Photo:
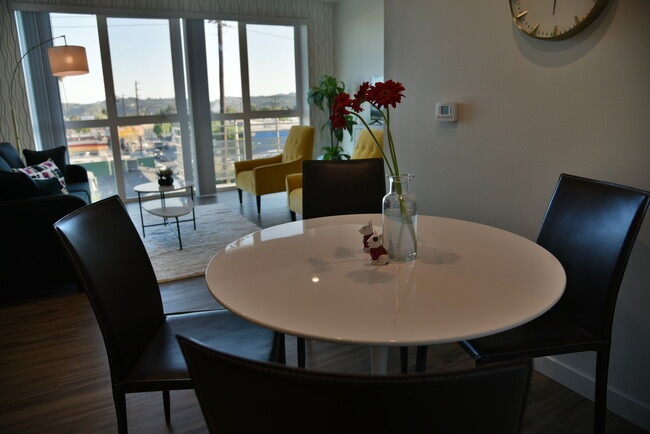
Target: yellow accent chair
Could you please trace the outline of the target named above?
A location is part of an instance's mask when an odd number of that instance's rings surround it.
[[[312,159],[315,133],[315,128],[310,126],[292,126],[284,146],[283,153],[272,157],[235,162],[235,170],[236,186],[238,190],[240,206],[242,202],[242,190],[252,194],[256,196],[257,212],[261,213],[261,195],[285,191],[285,180],[287,175],[298,172],[302,172],[302,161]]]
[[[285,183],[288,196],[288,205],[290,212],[292,221],[296,221],[296,214],[303,215],[302,182],[302,172],[287,175]],[[378,149],[377,144],[367,129],[363,129],[360,133],[355,147],[351,156],[351,159],[383,158],[382,152]],[[384,130],[373,130],[373,133],[383,150],[383,144]]]

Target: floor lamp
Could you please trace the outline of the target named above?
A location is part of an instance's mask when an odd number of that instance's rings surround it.
[[[59,38],[64,38],[65,45],[48,47],[48,56],[52,75],[58,77],[72,76],[85,74],[89,72],[85,47],[68,45],[64,35],[46,40],[30,48],[19,60],[14,68],[10,84],[10,97],[11,113],[17,151],[21,155],[21,148],[14,107],[13,94],[13,90],[16,73],[24,58],[31,52],[37,48],[47,43]]]

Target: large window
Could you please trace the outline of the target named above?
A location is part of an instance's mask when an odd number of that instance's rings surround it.
[[[173,61],[180,62],[181,58],[172,56],[173,38],[180,38],[178,20],[119,18],[70,14],[50,14],[53,34],[65,34],[68,42],[85,46],[89,60],[90,74],[60,81],[63,108],[70,159],[73,164],[83,165],[88,170],[94,200],[117,193],[126,198],[136,197],[133,186],[155,180],[157,168],[170,167],[182,177],[186,177],[185,169],[184,148],[189,152],[189,143],[183,146],[183,135],[190,138],[185,116],[179,115],[178,106],[186,107],[183,97],[183,74],[174,74]]]
[[[295,26],[247,24],[242,22],[205,20],[204,24],[211,117],[212,140],[216,183],[225,186],[232,185],[234,181],[234,162],[246,159],[262,158],[281,152],[290,127],[299,124],[299,94],[296,77],[296,62],[297,43]]]
[[[137,18],[59,13],[50,13],[53,36],[66,34],[67,44],[83,45],[87,51],[90,74],[60,80],[61,101],[71,162],[85,166],[90,173],[93,201],[116,193],[127,199],[136,197],[133,187],[141,182],[155,181],[155,171],[162,166],[173,168],[181,178],[190,179],[202,165],[211,164],[215,174],[214,184],[221,187],[234,184],[234,161],[264,157],[281,152],[290,127],[300,123],[302,97],[299,84],[299,25],[266,24],[219,20],[204,20],[205,62],[185,62],[183,21],[179,19]],[[193,161],[190,143],[191,132],[187,98],[189,86],[209,90],[212,161]],[[207,65],[205,74],[186,74],[199,64]],[[188,83],[185,76],[199,77]],[[194,116],[195,122],[201,122],[201,117]]]

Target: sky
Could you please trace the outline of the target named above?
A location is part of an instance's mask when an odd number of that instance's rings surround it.
[[[168,21],[164,19],[109,18],[107,22],[115,91],[117,97],[134,97],[137,89],[138,98],[171,98],[174,93],[173,87],[170,39]],[[293,33],[293,26],[250,25],[246,27],[249,57],[250,87],[252,96],[295,92]],[[65,97],[68,103],[92,103],[105,100],[96,18],[92,15],[64,14],[52,14],[52,36],[66,35],[67,45],[80,45],[86,48],[90,74],[63,78]],[[224,44],[224,79],[226,96],[242,96],[239,62],[238,30],[236,22],[226,21],[223,28]],[[209,84],[210,100],[219,99],[218,78],[218,60],[217,23],[206,22],[205,29]],[[63,39],[58,39],[54,42],[59,46],[64,43]]]

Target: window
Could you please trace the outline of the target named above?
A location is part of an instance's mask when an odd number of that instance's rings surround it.
[[[291,126],[299,124],[299,94],[296,77],[297,51],[296,26],[247,24],[242,22],[205,20],[206,60],[208,72],[208,86],[210,98],[212,138],[214,157],[215,182],[219,185],[228,186],[234,184],[234,162],[246,159],[262,158],[281,152]],[[247,99],[242,95],[250,95]]]
[[[193,174],[211,164],[215,174],[214,185],[229,186],[234,183],[234,161],[265,157],[281,151],[291,126],[300,124],[302,94],[298,83],[300,59],[299,25],[284,25],[208,19],[204,23],[206,73],[190,75],[208,78],[186,83],[185,73],[198,66],[186,62],[183,46],[183,21],[179,19],[141,18],[60,13],[49,13],[53,35],[66,35],[67,43],[84,46],[87,52],[90,74],[60,80],[61,101],[71,162],[85,166],[89,172],[94,201],[116,193],[126,199],[138,197],[132,188],[137,184],[156,180],[155,171],[162,166],[173,168],[181,178],[193,180]],[[209,90],[212,161],[192,161],[187,86]]]

